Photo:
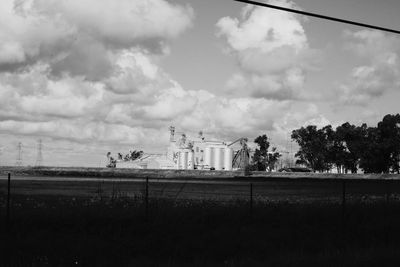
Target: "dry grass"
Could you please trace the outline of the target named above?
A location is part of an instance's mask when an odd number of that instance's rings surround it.
[[[91,198],[81,197],[31,196],[21,195],[13,197],[12,216],[12,226],[10,231],[5,231],[5,227],[1,224],[0,234],[2,238],[0,250],[0,266],[8,266],[142,266],[328,266],[391,266],[399,266],[400,236],[400,226],[399,202],[382,202],[352,203],[347,206],[344,225],[342,219],[342,209],[339,204],[329,203],[293,204],[281,202],[270,203],[258,202],[254,204],[252,216],[250,216],[249,203],[245,201],[224,203],[209,201],[197,201],[151,200],[149,204],[149,218],[145,217],[145,206],[141,194],[130,197],[116,191],[113,195],[103,196],[100,191]],[[0,195],[1,211],[1,222],[4,222],[4,195]]]

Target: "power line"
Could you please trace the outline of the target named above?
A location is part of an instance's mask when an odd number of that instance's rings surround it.
[[[314,13],[307,12],[299,10],[292,9],[279,6],[272,5],[249,0],[233,0],[235,1],[249,4],[261,6],[279,10],[295,13],[308,16],[315,17],[322,19],[334,21],[347,24],[350,24],[362,27],[371,28],[377,30],[379,30],[393,33],[398,34],[400,34],[400,31],[398,30],[391,29],[378,26],[371,25],[353,21],[322,15]]]

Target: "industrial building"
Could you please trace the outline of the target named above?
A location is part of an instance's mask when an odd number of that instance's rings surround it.
[[[243,168],[248,162],[249,157],[246,142],[247,138],[241,138],[229,144],[225,141],[211,140],[207,139],[200,130],[197,137],[188,138],[184,132],[177,139],[174,126],[169,127],[170,134],[169,145],[165,154],[158,154],[146,155],[133,161],[117,161],[116,168],[131,168],[154,169],[181,169],[222,170],[230,170]],[[232,146],[240,141],[241,148],[235,152]]]
[[[204,169],[227,170],[232,170],[233,153],[233,149],[227,145],[224,141],[208,140],[204,137],[202,132],[195,138],[187,139],[186,135],[182,134],[178,140],[175,139],[175,128],[170,126],[170,145],[167,152],[167,158],[175,163],[175,169]]]

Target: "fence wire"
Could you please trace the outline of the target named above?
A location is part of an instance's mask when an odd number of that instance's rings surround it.
[[[273,178],[262,181],[248,181],[244,179],[237,181],[227,179],[218,181],[197,180],[174,180],[152,179],[136,179],[132,180],[115,178],[91,179],[69,178],[52,180],[52,178],[29,180],[29,177],[11,179],[11,191],[13,195],[48,196],[91,198],[112,198],[121,197],[134,198],[144,197],[147,189],[149,199],[195,200],[210,200],[220,202],[243,200],[251,200],[257,202],[318,203],[342,203],[344,199],[348,203],[367,203],[383,201],[400,201],[400,180],[376,180],[310,179],[285,179]],[[0,180],[0,194],[7,195],[7,177],[2,176]]]

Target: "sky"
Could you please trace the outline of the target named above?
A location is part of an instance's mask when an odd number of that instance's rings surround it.
[[[0,5],[0,165],[15,165],[18,153],[18,143],[22,142],[22,160],[24,165],[35,165],[38,153],[38,140],[42,139],[42,164],[52,166],[83,166],[104,167],[107,151],[127,153],[131,150],[142,150],[148,153],[164,153],[168,145],[170,124],[191,137],[201,130],[210,138],[231,141],[243,136],[253,140],[259,135],[267,134],[272,144],[282,151],[288,151],[291,146],[290,131],[311,124],[321,127],[330,124],[335,127],[347,121],[357,125],[364,122],[373,127],[387,114],[399,114],[400,84],[400,39],[399,35],[248,5],[230,0],[28,0],[1,0]],[[400,1],[394,0],[340,0],[269,0],[268,3],[400,30]]]

